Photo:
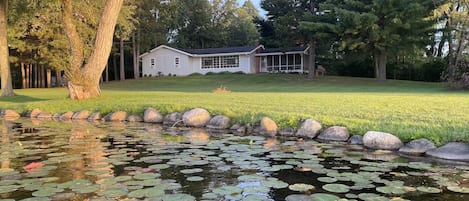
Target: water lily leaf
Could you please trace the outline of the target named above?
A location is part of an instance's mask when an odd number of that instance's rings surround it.
[[[454,192],[461,193],[469,193],[469,188],[457,186],[447,186],[447,189]]]
[[[341,199],[338,196],[330,194],[322,193],[315,193],[317,194],[312,194],[311,197],[314,201],[337,201]]]
[[[313,190],[315,187],[312,185],[302,183],[298,183],[296,184],[290,185],[289,188],[290,190],[295,191],[303,192],[311,190]]]
[[[188,177],[187,180],[188,181],[196,182],[197,181],[202,181],[205,179],[203,177],[197,176],[190,176],[192,177]]]
[[[379,194],[369,193],[361,193],[357,196],[362,200],[367,201],[388,201],[391,199],[378,195]]]
[[[161,198],[162,201],[194,201],[197,199],[191,195],[187,194],[166,194],[168,195],[163,195]]]
[[[442,192],[441,189],[436,188],[432,187],[427,187],[422,186],[415,188],[419,191],[427,193],[438,193]]]
[[[350,191],[350,187],[342,184],[325,184],[327,185],[323,185],[322,188],[327,191],[337,193],[346,193]]]
[[[302,194],[301,195],[299,194],[291,194],[293,195],[288,195],[285,199],[285,201],[314,201],[314,200],[311,196]]]
[[[317,180],[321,182],[328,183],[333,183],[338,181],[338,179],[331,177],[318,177]]]
[[[386,194],[403,194],[407,192],[401,187],[397,186],[381,186],[383,187],[378,187],[377,186],[376,191]]]
[[[203,172],[203,169],[199,168],[195,168],[193,169],[185,169],[180,171],[181,173],[186,174],[190,174]]]
[[[242,188],[241,188],[234,186],[221,186],[223,187],[219,187],[212,190],[212,192],[221,195],[233,195],[240,194],[242,192]]]

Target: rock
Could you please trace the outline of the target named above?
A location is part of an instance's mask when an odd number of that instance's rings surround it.
[[[131,116],[127,117],[127,121],[130,122],[143,122],[143,120],[140,116],[136,115],[129,115]]]
[[[164,119],[163,115],[157,110],[154,110],[156,109],[149,107],[151,108],[147,108],[144,113],[143,121],[149,123],[162,123]]]
[[[182,119],[185,125],[191,127],[201,127],[205,126],[209,122],[211,117],[209,112],[207,110],[200,108],[195,108],[184,113]]]
[[[19,118],[20,116],[20,114],[14,110],[7,109],[2,111],[2,115],[0,115],[6,118]]]
[[[426,155],[438,158],[450,160],[467,161],[469,161],[469,145],[465,143],[459,142],[451,142],[439,148],[429,150],[425,153]]]
[[[235,124],[229,128],[231,129],[229,130],[237,130],[242,126],[239,124]]]
[[[347,128],[345,127],[338,126],[334,126],[328,128],[324,131],[318,136],[318,139],[324,140],[337,141],[347,141],[349,138],[349,132]]]
[[[64,121],[71,120],[74,114],[74,112],[70,111],[67,112],[61,115],[59,119],[62,121]]]
[[[279,131],[279,134],[285,136],[292,136],[294,133],[294,129],[289,127],[287,128],[285,128]]]
[[[83,120],[88,118],[90,114],[90,112],[86,110],[81,110],[83,111],[76,112],[72,117],[73,120]]]
[[[177,126],[174,124],[176,124],[181,121],[182,121],[182,114],[178,112],[174,112],[174,113],[169,114],[164,117],[163,123],[164,125]]]
[[[118,112],[113,112],[105,116],[104,119],[106,121],[125,121],[127,116],[127,113],[122,111],[116,111]]]
[[[390,150],[394,150],[398,149],[403,146],[403,144],[401,140],[397,137],[391,134],[382,132],[372,131],[368,131],[363,137],[364,146],[368,148],[375,149]]]
[[[47,112],[43,112],[39,113],[36,117],[38,119],[47,120],[51,120],[52,118],[52,114]]]
[[[208,128],[217,129],[226,129],[230,127],[230,118],[226,116],[222,115],[218,115],[214,117],[213,117],[209,122],[207,126]]]
[[[236,128],[236,132],[240,133],[244,133],[242,134],[246,133],[246,127],[242,126],[240,126],[237,130]]]
[[[260,123],[260,130],[259,132],[261,135],[272,136],[272,137],[276,135],[277,133],[277,124],[273,120],[268,117],[263,117]]]
[[[97,121],[101,119],[101,114],[100,112],[96,112],[92,114],[88,117],[87,121],[88,120],[89,121]]]
[[[36,109],[31,110],[33,111],[28,111],[25,115],[25,117],[34,118],[36,118],[42,111],[36,108]]]
[[[414,140],[406,144],[402,147],[399,150],[399,152],[406,154],[413,155],[420,155],[428,151],[428,150],[436,148],[434,144],[434,143],[427,139],[423,138],[422,139]]]
[[[61,114],[57,113],[55,113],[52,117],[53,120],[56,121],[60,121]]]
[[[348,140],[348,144],[355,145],[363,145],[363,136],[359,135],[354,135]]]
[[[312,138],[316,137],[319,132],[322,128],[321,124],[317,121],[312,119],[306,119],[301,125],[298,130],[296,134],[297,136],[304,137]]]

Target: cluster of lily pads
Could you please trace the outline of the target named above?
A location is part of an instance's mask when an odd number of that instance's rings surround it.
[[[394,158],[390,160],[373,160],[377,159],[387,159],[388,152],[377,152],[369,153],[375,157],[366,157],[367,153],[356,146],[339,143],[330,144],[313,141],[304,141],[256,136],[239,136],[231,134],[220,134],[215,138],[203,130],[182,131],[177,134],[169,134],[150,132],[143,126],[113,127],[107,124],[92,126],[75,125],[65,128],[57,128],[53,126],[33,126],[26,122],[7,125],[4,121],[2,125],[7,133],[2,133],[2,145],[0,149],[0,201],[9,200],[110,200],[216,200],[409,200],[421,199],[425,201],[425,196],[440,197],[445,200],[452,199],[469,199],[469,167],[438,165],[422,162],[409,162],[402,158]]]

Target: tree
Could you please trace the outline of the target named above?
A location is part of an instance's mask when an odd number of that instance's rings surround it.
[[[254,21],[254,17],[258,17],[258,11],[257,14],[250,8],[244,6],[237,9],[233,20],[226,29],[228,37],[227,46],[239,46],[252,45],[259,37],[259,33],[257,30],[256,26],[253,21]],[[250,1],[245,1],[248,2]]]
[[[344,50],[360,50],[372,52],[375,64],[377,78],[381,81],[386,80],[386,65],[390,56],[395,54],[401,49],[411,48],[416,45],[422,40],[426,40],[428,35],[428,28],[432,25],[424,19],[429,16],[430,11],[432,5],[431,1],[422,1],[418,2],[401,0],[327,0],[320,6],[324,9],[330,10],[331,14],[335,16],[337,22],[333,28],[340,40],[339,49]]]
[[[173,31],[175,32],[174,42],[178,47],[185,48],[204,48],[212,46],[210,43],[211,40],[216,40],[220,39],[209,35],[214,33],[209,31],[208,31],[212,16],[210,12],[211,11],[211,7],[208,0],[197,0],[189,1],[179,0],[175,2],[177,2],[176,15],[175,19],[176,21],[176,25]]]
[[[2,92],[1,96],[14,96],[12,84],[12,79],[9,60],[9,53],[7,30],[8,8],[8,0],[0,0],[0,75]]]
[[[106,65],[112,46],[114,32],[118,17],[123,4],[123,0],[106,0],[99,22],[96,34],[94,48],[84,64],[84,53],[83,55],[84,45],[82,39],[77,30],[77,25],[73,16],[73,7],[72,0],[63,0],[62,5],[64,30],[69,41],[71,56],[71,66],[65,70],[68,80],[68,89],[70,94],[70,98],[79,100],[91,98],[100,96],[100,90],[99,83],[101,75]]]

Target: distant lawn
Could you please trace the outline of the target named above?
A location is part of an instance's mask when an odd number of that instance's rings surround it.
[[[67,99],[67,92],[66,88],[52,89],[37,89],[15,90],[17,97],[0,98],[0,108],[10,108],[22,112],[36,108],[54,113],[62,113],[68,111],[78,111],[84,109],[106,113],[111,111],[124,110],[130,113],[142,115],[145,108],[150,106],[167,113],[197,107],[207,108],[212,114],[225,114],[231,117],[234,123],[256,122],[263,116],[270,116],[282,127],[296,127],[299,121],[306,118],[315,118],[327,126],[339,125],[348,127],[353,134],[364,134],[368,129],[393,133],[405,140],[426,137],[440,144],[450,141],[469,141],[469,93],[448,91],[438,83],[432,83],[389,80],[384,83],[379,83],[373,79],[337,77],[326,77],[308,81],[303,75],[247,75],[225,74],[202,76],[153,78],[106,83],[102,85],[102,98],[83,101],[74,101]],[[220,86],[227,87],[232,93],[215,94],[210,92]]]

